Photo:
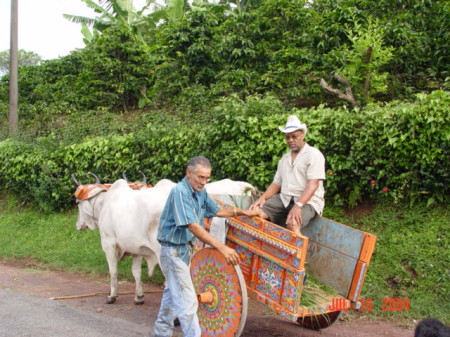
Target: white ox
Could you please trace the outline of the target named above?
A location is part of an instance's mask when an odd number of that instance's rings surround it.
[[[243,196],[250,196],[257,192],[255,187],[250,184],[246,182],[240,181],[235,181],[228,179],[225,179],[206,184],[205,188],[210,195],[220,195]]]
[[[259,193],[257,189],[249,183],[241,181],[235,181],[228,179],[225,179],[206,184],[205,187],[209,195],[233,206],[235,206],[241,209],[248,209],[251,204],[255,201]],[[226,240],[227,227],[225,218],[214,217],[211,222],[210,230],[210,234],[224,244]]]
[[[148,266],[148,273],[150,277],[160,257],[160,245],[156,237],[159,220],[168,195],[175,184],[168,180],[162,180],[152,188],[140,190],[132,190],[124,179],[120,179],[113,183],[108,190],[100,185],[79,185],[76,194],[79,212],[76,228],[80,230],[89,229],[94,230],[98,228],[100,233],[102,249],[105,253],[109,268],[110,276],[110,293],[106,303],[115,303],[117,296],[117,264],[125,255],[131,255],[133,259],[132,271],[136,284],[134,303],[141,305],[144,301],[144,296],[141,279],[141,270],[142,258],[146,259]],[[88,194],[84,195],[82,188],[89,188],[93,189]]]
[[[133,190],[125,180],[121,179],[112,184],[109,189],[100,184],[80,185],[75,193],[79,209],[77,224],[77,230],[83,230],[88,228],[92,230],[99,229],[101,238],[101,244],[108,262],[111,280],[111,290],[106,303],[114,303],[117,297],[117,263],[126,255],[131,255],[133,259],[132,272],[136,283],[135,304],[143,304],[144,298],[141,277],[141,268],[142,258],[146,259],[148,266],[148,272],[150,277],[160,257],[160,245],[156,238],[159,219],[170,191],[176,185],[171,180],[163,179],[152,188],[141,190]],[[226,179],[207,184],[206,189],[209,194],[241,208],[247,208],[252,202],[251,198],[255,196],[257,190],[249,183]],[[223,221],[216,218],[213,235],[224,242],[225,236]]]

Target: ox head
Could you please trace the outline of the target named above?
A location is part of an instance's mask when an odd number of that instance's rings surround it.
[[[92,175],[96,178],[96,184],[79,184],[73,173],[72,175],[72,179],[75,184],[77,188],[74,194],[76,201],[78,205],[78,212],[79,210],[76,226],[77,230],[83,230],[88,229],[95,230],[98,226],[98,218],[100,211],[102,202],[98,202],[101,193],[107,191],[107,187],[100,184],[100,180],[94,174],[90,173]]]
[[[132,183],[129,182],[127,177],[124,171],[122,174],[123,178],[126,182],[127,181],[130,188],[131,188],[134,190],[141,190],[153,187],[147,183],[147,179],[145,175],[141,170],[140,172],[143,178],[143,181],[136,181]]]

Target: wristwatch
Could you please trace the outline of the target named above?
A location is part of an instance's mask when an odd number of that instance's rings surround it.
[[[295,203],[298,207],[302,208],[304,206],[301,202],[297,201]]]

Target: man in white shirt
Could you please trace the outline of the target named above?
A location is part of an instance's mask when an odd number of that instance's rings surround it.
[[[285,133],[285,139],[288,146],[291,150],[280,159],[273,182],[256,202],[251,205],[250,210],[262,208],[262,217],[299,234],[302,227],[306,226],[313,217],[317,214],[321,215],[324,207],[324,191],[323,182],[326,178],[325,173],[325,158],[319,150],[309,145],[304,141],[307,131],[307,126],[299,121],[298,116],[289,116],[285,127],[279,127],[280,131]]]

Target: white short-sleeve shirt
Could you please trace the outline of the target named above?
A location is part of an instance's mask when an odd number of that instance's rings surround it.
[[[293,163],[291,159],[291,151],[287,153],[280,159],[273,182],[281,187],[281,199],[286,208],[292,199],[296,200],[301,196],[304,191],[308,181],[312,179],[319,179],[319,186],[307,204],[311,204],[319,215],[321,215],[324,207],[324,191],[323,182],[326,178],[325,171],[325,159],[322,153],[317,149],[305,143],[303,147]]]

